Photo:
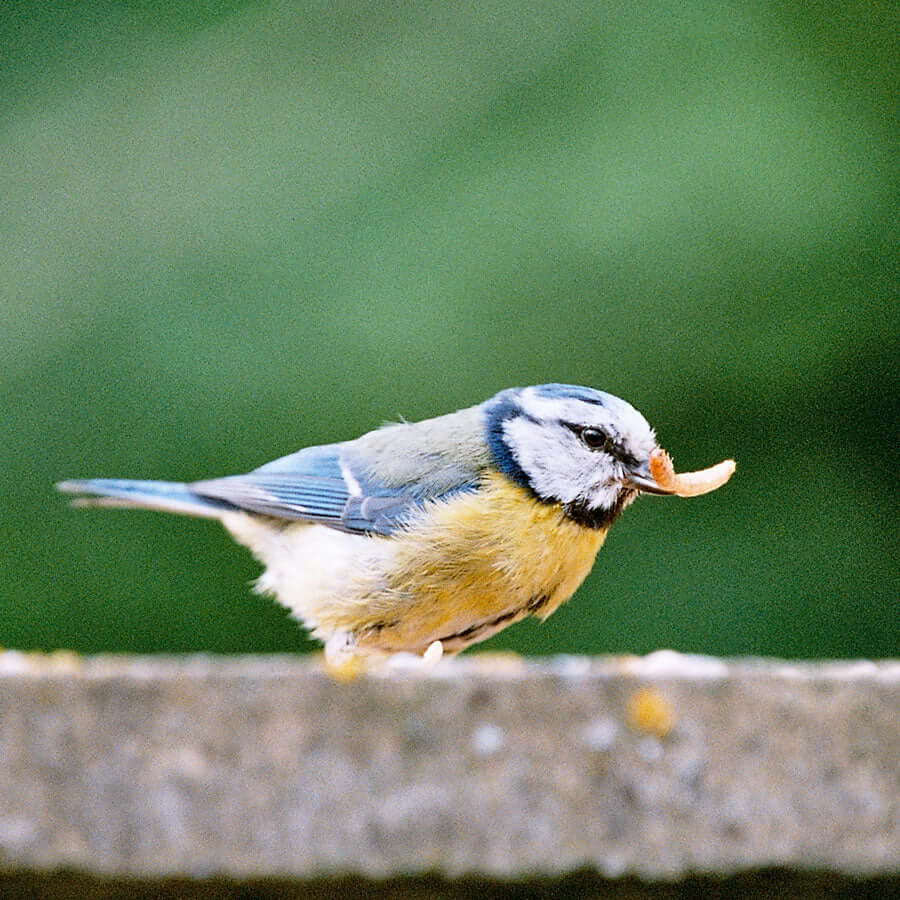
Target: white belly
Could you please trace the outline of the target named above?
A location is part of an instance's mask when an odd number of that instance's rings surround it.
[[[256,584],[258,592],[272,595],[309,629],[315,637],[325,640],[359,616],[364,598],[378,592],[394,551],[388,538],[349,534],[322,525],[293,522],[279,523],[241,513],[230,513],[222,516],[222,522],[235,539],[246,545],[266,568]]]

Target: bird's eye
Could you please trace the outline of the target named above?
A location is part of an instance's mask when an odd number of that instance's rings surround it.
[[[610,439],[606,433],[600,429],[595,427],[585,427],[580,431],[580,436],[585,445],[592,450],[602,450],[608,446]]]

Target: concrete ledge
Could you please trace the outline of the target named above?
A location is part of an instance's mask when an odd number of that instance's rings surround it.
[[[851,879],[899,879],[900,862],[900,662],[796,664],[687,657],[664,651],[644,658],[560,658],[538,662],[485,654],[443,663],[430,673],[394,673],[340,685],[327,677],[316,660],[297,658],[139,658],[0,653],[0,871],[19,874],[67,871],[77,878],[273,880],[287,884],[334,878],[557,879],[588,871],[606,879],[669,881],[699,876],[729,877],[771,868]]]

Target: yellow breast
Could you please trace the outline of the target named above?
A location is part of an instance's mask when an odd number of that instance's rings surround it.
[[[589,572],[607,531],[584,528],[565,517],[560,507],[540,503],[531,494],[498,473],[490,476],[481,491],[431,505],[406,531],[389,539],[394,547],[390,569],[380,590],[357,607],[355,630],[361,644],[385,650],[422,650],[435,640],[441,640],[450,653],[487,636],[528,615],[547,616],[572,595]]]

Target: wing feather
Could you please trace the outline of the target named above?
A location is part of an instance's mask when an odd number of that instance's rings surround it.
[[[452,490],[430,494],[418,484],[390,487],[376,482],[342,455],[342,444],[309,448],[270,463],[250,473],[193,483],[189,487],[198,496],[225,502],[239,509],[283,519],[319,523],[350,533],[391,534],[427,501],[475,488],[474,481],[455,486]]]

